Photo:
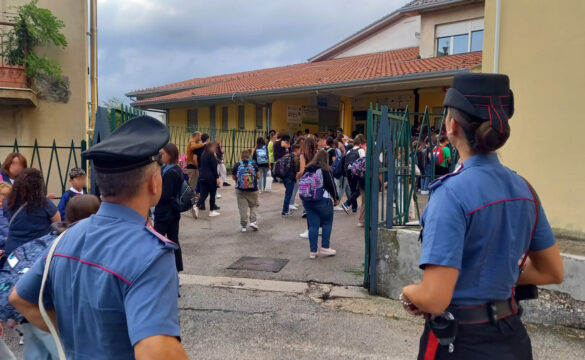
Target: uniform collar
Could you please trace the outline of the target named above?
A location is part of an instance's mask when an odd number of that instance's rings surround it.
[[[84,195],[83,189],[82,191],[77,191],[74,187],[70,187],[70,189],[69,190],[77,194]]]
[[[146,225],[146,219],[136,211],[130,208],[123,205],[114,203],[102,202],[98,211],[96,215],[100,216],[118,218],[129,222],[134,223],[141,225]]]
[[[500,163],[498,157],[499,156],[495,153],[488,153],[490,154],[485,154],[475,155],[466,160],[463,164],[464,169],[476,166],[487,165],[491,165],[498,164]]]

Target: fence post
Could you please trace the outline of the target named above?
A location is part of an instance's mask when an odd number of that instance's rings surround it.
[[[81,143],[81,153],[83,153],[87,148],[87,142],[86,140],[82,140]],[[81,162],[81,166],[83,170],[87,173],[87,163],[86,161],[82,159]]]
[[[372,174],[371,173],[371,164],[374,160],[373,147],[374,141],[373,112],[372,105],[371,103],[367,115],[367,126],[366,133],[367,137],[366,168],[366,174],[371,174],[370,178],[366,177],[366,201],[368,200],[377,205],[377,201],[374,201],[372,191],[372,186],[371,184],[372,178],[377,176],[377,174]],[[373,223],[377,223],[377,220],[372,222],[371,215],[371,206],[366,206],[365,213],[365,224],[364,228],[365,236],[364,274],[364,284],[371,292],[372,286],[370,279],[371,266],[370,251],[371,244],[370,240],[372,231],[377,231],[377,227],[373,230]]]

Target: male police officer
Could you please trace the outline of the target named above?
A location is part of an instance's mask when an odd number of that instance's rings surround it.
[[[180,332],[178,321],[178,281],[175,268],[173,251],[177,246],[146,226],[149,208],[157,204],[162,191],[162,184],[159,151],[169,140],[168,130],[160,121],[147,116],[141,116],[124,124],[106,139],[81,155],[88,160],[93,160],[96,179],[103,201],[97,214],[72,226],[62,238],[54,253],[44,293],[44,303],[53,322],[57,324],[67,359],[188,359],[178,339]],[[11,294],[10,301],[32,324],[44,330],[49,329],[42,318],[37,304],[45,261],[40,261],[23,276]]]

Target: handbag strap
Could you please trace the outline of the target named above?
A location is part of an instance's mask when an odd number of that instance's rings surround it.
[[[24,204],[22,204],[12,216],[10,219],[9,223],[9,227],[11,225],[13,221],[16,217],[28,204],[26,201]]]
[[[533,239],[535,232],[539,219],[539,214],[541,205],[540,200],[536,192],[532,186],[526,179],[522,177],[523,181],[524,180],[528,187],[532,195],[534,204],[535,204],[535,220],[531,234],[531,238],[530,240],[529,247],[524,255],[524,256],[520,264],[520,269],[523,269],[527,260],[529,251],[530,251],[530,246],[532,245]]]
[[[49,273],[51,261],[57,246],[63,237],[67,230],[66,230],[57,237],[53,243],[46,258],[46,261],[42,278],[40,290],[38,303],[40,312],[42,317],[48,328],[55,342],[59,356],[59,360],[66,360],[65,352],[64,352],[62,344],[59,337],[58,331],[46,311],[44,304],[44,291],[46,283]]]

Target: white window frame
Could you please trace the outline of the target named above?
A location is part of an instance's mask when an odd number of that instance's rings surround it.
[[[484,31],[484,18],[474,19],[451,23],[437,25],[435,29],[435,57],[438,53],[438,40],[442,38],[450,38],[449,51],[449,55],[453,55],[454,37],[467,34],[468,38],[467,50],[465,53],[471,52],[472,33],[476,31]]]

